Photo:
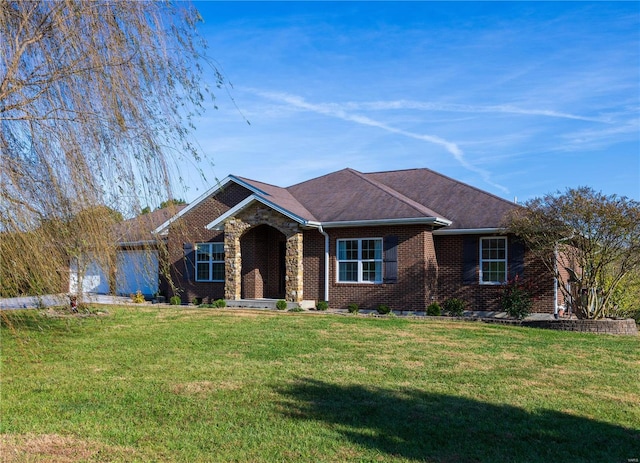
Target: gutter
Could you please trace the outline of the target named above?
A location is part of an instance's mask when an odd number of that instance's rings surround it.
[[[329,243],[329,236],[327,232],[323,228],[322,224],[318,224],[318,231],[324,236],[325,240],[324,265],[324,301],[328,303],[329,301]]]
[[[435,235],[456,235],[479,234],[504,234],[507,230],[503,228],[473,228],[471,229],[444,229],[434,230],[433,233]]]
[[[317,227],[320,225],[326,228],[338,228],[353,227],[376,226],[402,225],[423,224],[438,226],[449,226],[453,223],[445,218],[435,217],[418,217],[414,218],[385,219],[367,220],[344,221],[324,222],[316,222],[308,221],[306,225]]]

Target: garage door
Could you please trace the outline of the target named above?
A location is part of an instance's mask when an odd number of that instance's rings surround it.
[[[141,250],[135,251],[119,251],[117,256],[116,279],[116,294],[128,296],[138,291],[147,296],[152,296],[156,294],[158,290],[158,280],[159,276],[158,265],[158,256],[157,251]]]
[[[70,266],[70,293],[75,294],[79,292],[88,293],[109,294],[109,280],[107,274],[98,262],[87,256],[83,256],[79,261],[83,268],[79,268],[79,263],[78,259],[72,259]]]

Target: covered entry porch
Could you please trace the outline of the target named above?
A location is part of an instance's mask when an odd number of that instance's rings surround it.
[[[259,203],[255,203],[224,220],[225,276],[225,298],[232,307],[232,301],[252,300],[251,301],[284,299],[288,302],[302,303],[304,299],[303,288],[303,235],[296,222],[265,205]]]

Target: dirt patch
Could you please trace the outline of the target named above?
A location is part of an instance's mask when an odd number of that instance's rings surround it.
[[[101,317],[109,316],[110,314],[107,310],[91,308],[85,309],[78,309],[78,312],[73,312],[68,309],[62,309],[50,308],[40,314],[44,317],[57,319],[78,318]]]
[[[242,383],[229,381],[216,382],[208,381],[195,381],[193,382],[181,383],[173,385],[172,392],[178,395],[205,395],[218,390],[236,390],[242,388]]]
[[[44,462],[71,463],[90,461],[101,461],[101,456],[110,455],[127,455],[131,457],[134,453],[133,449],[114,448],[95,442],[80,439],[70,436],[63,436],[55,434],[47,434],[39,435],[29,434],[23,435],[1,434],[0,439],[0,446],[1,462],[6,463]]]

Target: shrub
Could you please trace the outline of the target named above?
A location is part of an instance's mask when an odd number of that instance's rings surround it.
[[[378,313],[381,314],[388,314],[391,312],[391,308],[388,305],[384,304],[379,304],[377,308]]]
[[[440,316],[441,314],[441,309],[440,305],[436,302],[433,302],[427,307],[426,311],[427,315],[432,316]]]
[[[328,308],[328,303],[325,301],[319,301],[316,306],[316,309],[320,311],[326,311]]]
[[[180,297],[176,295],[175,295],[171,297],[169,301],[170,305],[181,305],[181,301],[182,302]]]
[[[451,316],[462,316],[464,312],[465,304],[463,300],[456,298],[450,298],[445,301],[442,308],[445,313]]]
[[[501,307],[509,316],[518,319],[522,319],[529,315],[531,311],[533,300],[530,292],[521,281],[517,277],[514,279],[506,282],[502,292],[501,301]]]
[[[287,307],[287,303],[286,301],[281,299],[276,302],[276,308],[279,310],[285,310]]]
[[[202,302],[202,300],[203,299],[195,297],[197,298],[194,298],[192,302],[193,304],[194,305],[199,306]]]
[[[358,304],[354,303],[350,303],[347,308],[348,308],[349,313],[357,313],[359,312],[359,308]]]
[[[130,297],[133,303],[137,303],[136,304],[145,302],[145,299],[143,295],[139,289],[135,294],[131,294]]]
[[[303,312],[304,310],[303,308],[299,306],[296,306],[289,309],[288,312]]]
[[[213,307],[220,308],[225,308],[226,306],[226,301],[223,299],[218,299],[213,303]]]

